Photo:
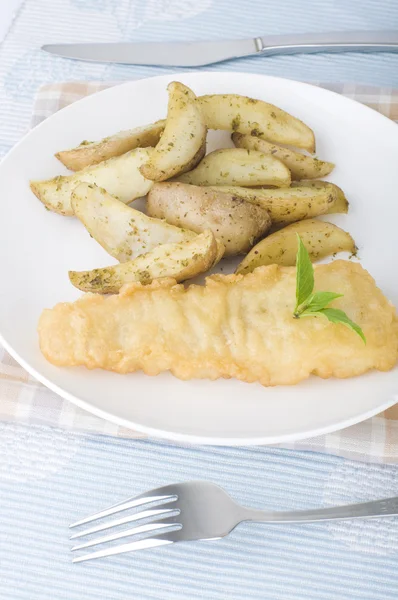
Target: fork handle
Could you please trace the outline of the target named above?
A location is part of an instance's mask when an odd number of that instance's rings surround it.
[[[275,512],[261,511],[263,510],[244,509],[245,511],[243,520],[247,521],[268,522],[280,523],[287,522],[293,523],[351,519],[358,518],[386,517],[398,515],[398,497],[357,504],[346,505],[337,507],[298,511]]]

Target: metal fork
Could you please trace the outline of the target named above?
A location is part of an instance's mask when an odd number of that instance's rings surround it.
[[[281,523],[293,523],[394,516],[398,516],[398,497],[337,507],[285,512],[255,510],[238,505],[223,489],[212,483],[204,481],[197,481],[164,486],[127,500],[70,525],[73,528],[133,509],[139,508],[138,512],[106,521],[93,527],[81,530],[70,537],[76,539],[106,530],[115,528],[114,532],[74,545],[72,552],[130,537],[141,535],[141,539],[111,546],[74,558],[72,562],[80,562],[182,541],[219,539],[229,534],[240,522],[247,521]],[[135,523],[136,527],[120,530],[120,526]],[[150,508],[144,505],[151,504]]]

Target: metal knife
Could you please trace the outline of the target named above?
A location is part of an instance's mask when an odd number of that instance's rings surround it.
[[[292,35],[275,35],[238,40],[222,41],[131,43],[52,44],[42,46],[43,50],[62,57],[87,61],[128,64],[191,67],[197,67],[236,58],[259,54],[267,56],[278,54],[357,51],[362,52],[398,52],[398,31],[363,31],[352,32],[298,34]]]

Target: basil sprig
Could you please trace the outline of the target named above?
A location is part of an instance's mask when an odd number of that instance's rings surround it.
[[[342,296],[342,294],[331,292],[314,292],[314,269],[308,253],[299,235],[297,233],[298,243],[298,250],[296,260],[296,305],[294,311],[294,317],[297,318],[322,315],[328,319],[331,323],[341,323],[359,335],[366,345],[366,338],[361,328],[349,318],[345,312],[339,309],[328,306],[331,301]]]

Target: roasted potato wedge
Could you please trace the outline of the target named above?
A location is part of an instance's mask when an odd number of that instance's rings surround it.
[[[237,267],[236,273],[243,274],[249,273],[259,266],[263,265],[276,264],[284,266],[295,266],[297,251],[297,234],[299,234],[313,261],[343,251],[349,252],[352,254],[356,254],[356,245],[351,235],[333,224],[326,222],[314,220],[304,220],[292,224],[272,234],[257,244]]]
[[[214,151],[208,154],[199,164],[196,168],[177,177],[174,179],[181,182],[201,186],[233,185],[252,186],[270,185],[281,187],[290,185],[290,171],[282,162],[269,155],[260,152],[250,151],[243,149],[229,148]]]
[[[194,232],[170,225],[164,221],[150,217],[126,205],[110,195],[104,189],[92,184],[82,183],[72,191],[72,205],[75,215],[83,224],[94,239],[112,256],[121,262],[125,262],[133,259],[140,255],[148,252],[161,244],[179,243],[191,240],[198,236]]]
[[[138,168],[149,158],[149,149],[138,148],[127,153],[82,170],[68,176],[58,176],[50,180],[34,181],[29,182],[31,189],[47,208],[60,214],[70,216],[74,214],[71,202],[71,194],[74,188],[82,182],[94,184],[102,187],[119,200],[125,203],[129,203],[133,200],[146,195],[153,184],[151,180],[145,179]]]
[[[333,163],[320,160],[316,158],[308,156],[290,149],[282,147],[252,135],[247,135],[236,132],[232,134],[232,139],[236,148],[244,148],[248,150],[254,150],[269,154],[280,160],[289,168],[293,180],[310,179],[315,179],[323,177],[331,173],[335,166]]]
[[[200,96],[198,100],[208,128],[235,131],[244,134],[250,134],[269,141],[293,146],[306,149],[311,153],[315,151],[315,137],[313,132],[306,124],[279,108],[271,104],[244,96],[231,94],[211,95]]]
[[[86,292],[109,293],[117,293],[124,284],[134,282],[140,282],[144,284],[148,284],[155,279],[167,277],[171,277],[180,282],[206,271],[213,266],[217,255],[217,244],[212,231],[206,231],[191,240],[179,243],[164,244],[153,249],[149,252],[141,255],[133,260],[116,265],[82,272],[70,271],[69,276],[71,283],[79,289]]]
[[[129,151],[139,147],[154,147],[158,143],[165,126],[165,119],[151,124],[120,132],[116,134],[94,142],[83,141],[80,145],[74,148],[56,153],[55,156],[69,169],[73,171],[78,171],[88,166],[94,165],[113,157],[119,156]]]
[[[271,219],[267,211],[232,194],[219,192],[217,188],[210,189],[177,182],[155,183],[148,196],[147,203],[147,211],[150,216],[165,220],[172,225],[187,228],[198,233],[210,229],[214,234],[225,246],[225,257],[246,252],[252,247],[256,240],[267,233],[271,225]]]
[[[337,192],[332,188],[323,187],[318,189],[302,186],[273,189],[266,189],[250,188],[234,186],[216,186],[211,188],[231,195],[235,198],[240,198],[246,201],[260,206],[268,211],[273,224],[279,225],[283,225],[329,213],[334,211],[334,204],[337,199]]]
[[[168,110],[165,128],[160,140],[146,163],[141,166],[141,173],[148,179],[155,181],[162,181],[170,178],[188,169],[192,169],[201,159],[205,153],[205,149],[207,129],[201,110],[196,101],[196,96],[189,88],[178,82],[171,82],[168,87],[169,97]]]
[[[328,211],[328,213],[347,213],[349,208],[349,203],[346,198],[345,194],[341,188],[335,184],[326,181],[316,180],[302,180],[299,182],[292,182],[290,187],[298,187],[302,188],[303,186],[308,187],[314,189],[328,189],[333,190],[335,197],[335,201]]]

